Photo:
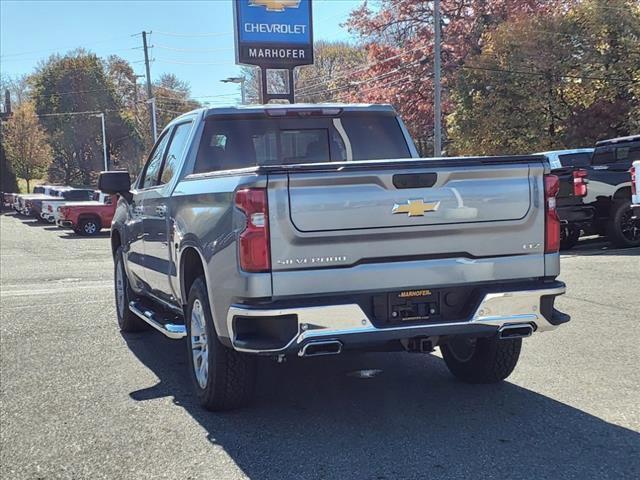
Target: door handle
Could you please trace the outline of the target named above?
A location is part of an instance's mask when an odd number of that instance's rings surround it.
[[[157,216],[161,217],[165,217],[167,209],[168,208],[164,205],[159,205],[161,206],[156,206],[155,211]]]

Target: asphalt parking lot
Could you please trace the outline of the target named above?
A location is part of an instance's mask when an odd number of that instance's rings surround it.
[[[564,478],[640,478],[640,249],[612,250],[600,239],[584,241],[562,259],[562,278],[570,289],[557,306],[573,316],[571,322],[554,332],[537,335],[525,341],[519,365],[506,383],[489,386],[469,386],[454,380],[436,355],[402,354],[363,354],[290,361],[280,366],[269,360],[262,361],[256,401],[252,408],[219,415],[201,410],[191,393],[184,342],[169,340],[154,332],[123,336],[118,331],[113,301],[112,268],[107,234],[87,239],[5,213],[0,222],[1,282],[1,430],[0,477],[5,479],[40,478],[312,479],[515,478],[557,479]],[[372,375],[358,375],[362,369],[372,370]]]

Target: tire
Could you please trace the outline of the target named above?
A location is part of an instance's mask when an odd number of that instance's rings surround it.
[[[634,215],[630,201],[622,201],[613,203],[610,220],[607,226],[607,236],[614,246],[620,248],[640,247],[640,216]]]
[[[134,292],[131,290],[129,282],[124,266],[124,260],[122,247],[117,248],[114,260],[114,288],[117,318],[119,327],[122,332],[137,332],[149,329],[148,325],[129,309],[129,303],[135,296]]]
[[[564,226],[560,232],[560,250],[568,250],[574,247],[578,243],[581,233],[580,229],[573,226]]]
[[[78,227],[78,233],[83,236],[94,236],[98,234],[102,228],[100,220],[96,217],[91,217],[80,220]]]
[[[468,383],[481,384],[497,383],[507,378],[514,370],[519,358],[522,343],[522,339],[515,339],[501,340],[496,337],[472,339],[454,338],[448,343],[441,346],[442,356],[448,368],[453,375],[460,380]]]
[[[187,330],[187,344],[189,369],[198,400],[203,407],[212,411],[230,410],[245,406],[249,403],[253,395],[255,380],[256,360],[254,356],[238,352],[225,346],[219,341],[212,318],[205,279],[201,276],[194,281],[190,290],[185,319]]]

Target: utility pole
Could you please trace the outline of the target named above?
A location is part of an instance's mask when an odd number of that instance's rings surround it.
[[[440,0],[434,0],[434,76],[434,156],[439,158],[442,154],[442,137],[441,114],[441,29],[440,6]]]
[[[146,72],[146,76],[147,96],[150,103],[150,109],[151,123],[152,135],[155,143],[157,137],[155,114],[155,100],[153,96],[151,81],[150,70],[150,65],[148,51],[147,34],[146,30],[142,32],[144,55],[145,66]]]
[[[103,152],[104,167],[104,171],[108,171],[107,148],[106,128],[105,123],[105,113],[103,112],[99,114],[90,115],[93,117],[100,117],[101,119],[102,136]]]
[[[156,112],[156,100],[155,98],[151,98],[151,99],[147,101],[150,105],[151,113],[151,125],[153,134],[154,142],[157,140],[157,133]]]

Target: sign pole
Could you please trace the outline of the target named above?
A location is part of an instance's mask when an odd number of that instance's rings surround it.
[[[312,0],[234,0],[234,20],[236,64],[256,66],[260,68],[261,103],[265,104],[272,100],[286,100],[290,103],[295,103],[295,67],[314,63],[313,41]],[[289,88],[287,93],[269,93],[268,84],[268,70],[286,70]]]

